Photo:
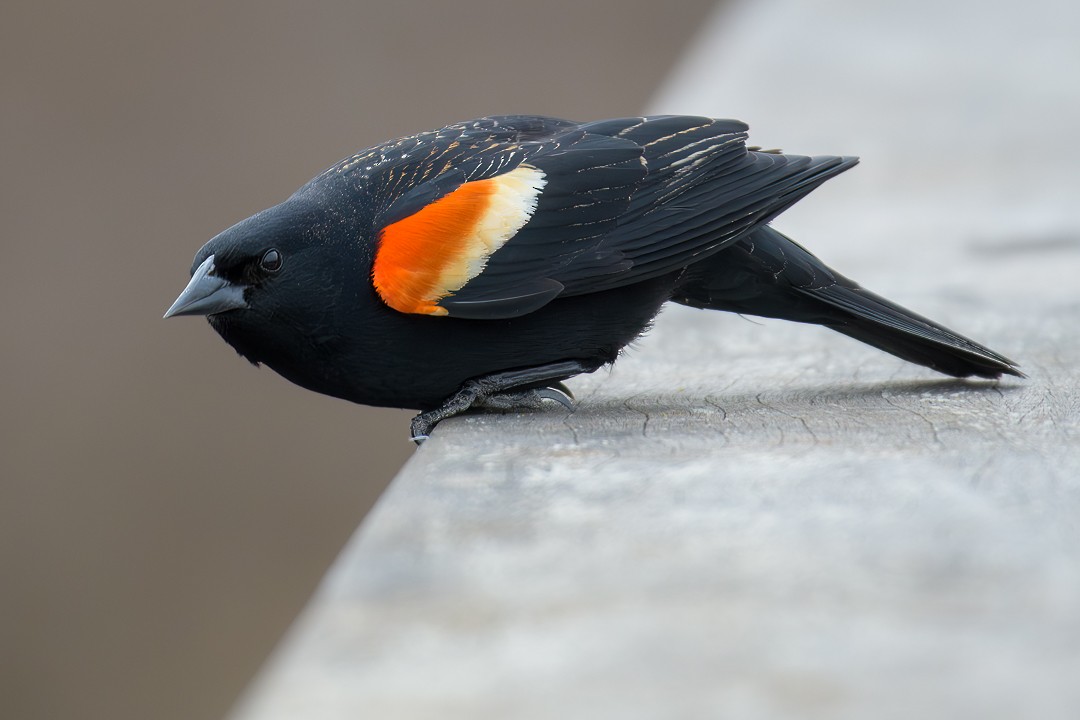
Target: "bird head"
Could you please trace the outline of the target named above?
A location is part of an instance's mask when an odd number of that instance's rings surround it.
[[[267,361],[281,347],[303,345],[318,340],[319,329],[326,326],[325,315],[338,299],[334,295],[343,285],[335,281],[343,271],[340,258],[335,261],[326,235],[333,234],[316,206],[296,200],[290,200],[244,220],[211,239],[196,253],[191,269],[191,280],[163,316],[205,315],[213,327],[239,352],[253,362]]]

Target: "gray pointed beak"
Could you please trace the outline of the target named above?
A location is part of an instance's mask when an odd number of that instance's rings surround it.
[[[222,278],[212,275],[214,268],[214,255],[209,255],[194,272],[189,283],[166,312],[164,318],[181,315],[211,315],[230,310],[248,307],[243,297],[245,286],[233,284]]]

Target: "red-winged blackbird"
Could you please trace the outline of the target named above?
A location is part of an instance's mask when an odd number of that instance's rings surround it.
[[[282,202],[220,233],[195,255],[190,283],[165,315],[202,314],[227,342],[254,364],[263,363],[304,388],[363,404],[422,409],[411,425],[414,438],[423,437],[441,420],[475,406],[538,406],[543,398],[569,402],[561,381],[613,362],[622,348],[640,335],[665,302],[824,325],[907,360],[955,377],[1021,375],[1013,361],[863,289],[766,224],[824,181],[856,165],[856,157],[788,155],[745,146],[747,126],[739,121],[677,116],[617,119],[582,124],[548,117],[510,116],[479,119],[379,145],[337,163]]]

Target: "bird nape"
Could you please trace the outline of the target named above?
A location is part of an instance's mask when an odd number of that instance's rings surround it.
[[[746,146],[747,126],[739,121],[665,115],[578,123],[535,115],[482,118],[382,144],[345,159],[323,172],[283,202],[239,223],[210,240],[195,256],[189,283],[165,315],[205,315],[223,339],[254,364],[263,363],[304,388],[363,404],[421,410],[412,423],[412,437],[421,441],[439,421],[473,407],[537,407],[545,400],[571,403],[563,380],[615,361],[620,351],[643,331],[665,302],[823,325],[909,361],[955,377],[1021,375],[1014,361],[856,285],[767,224],[822,183],[857,164],[855,157],[790,155]]]

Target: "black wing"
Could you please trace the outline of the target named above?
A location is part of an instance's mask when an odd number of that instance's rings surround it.
[[[539,170],[544,182],[529,208],[528,219],[491,252],[471,250],[475,272],[462,283],[436,282],[430,299],[445,315],[478,318],[505,318],[529,313],[561,295],[586,294],[631,284],[680,269],[727,246],[776,216],[825,180],[855,165],[856,158],[795,156],[746,148],[747,126],[739,121],[681,116],[662,116],[611,120],[582,124],[548,118],[516,116],[482,119],[387,144],[330,168],[383,167],[373,202],[380,209],[377,227],[386,228],[405,218],[422,215],[470,183],[497,178],[524,167]],[[455,239],[442,236],[436,226],[420,250],[443,248]]]

